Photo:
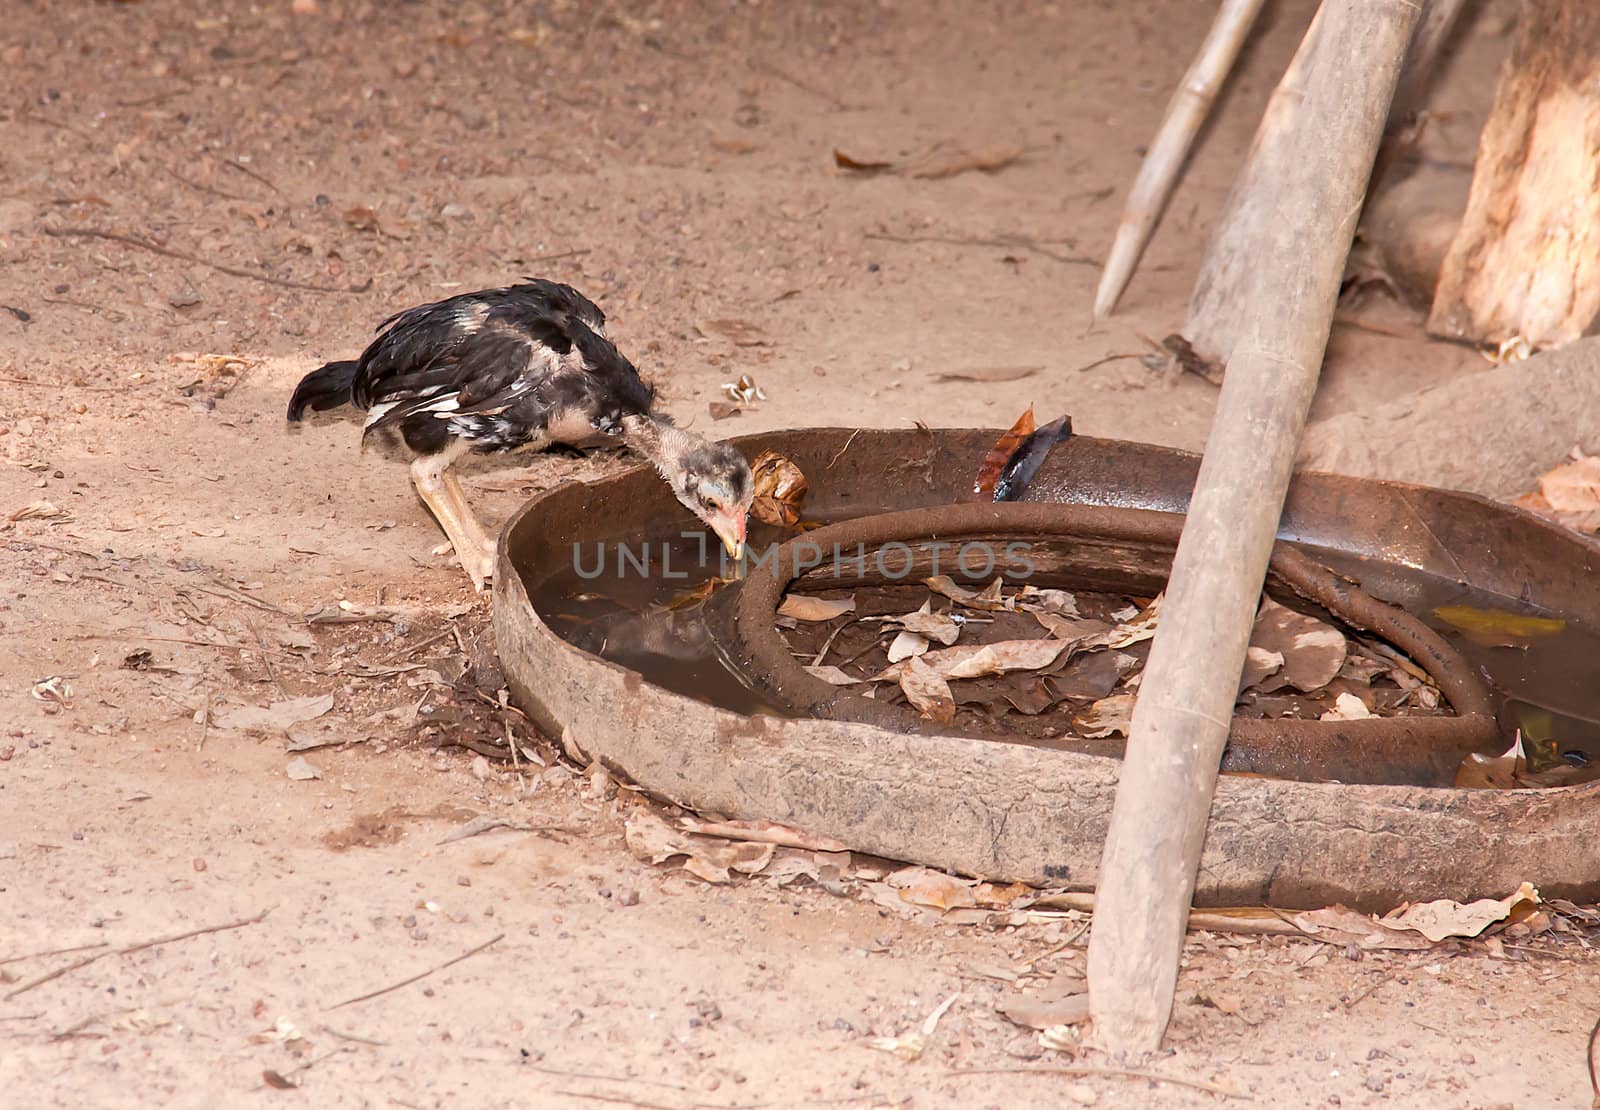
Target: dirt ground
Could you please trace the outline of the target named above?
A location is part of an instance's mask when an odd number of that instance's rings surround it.
[[[1081,979],[1084,939],[1069,921],[994,930],[921,922],[808,885],[713,884],[634,861],[620,831],[637,798],[559,764],[547,740],[516,733],[549,768],[488,766],[463,746],[518,720],[402,666],[448,653],[491,675],[484,613],[395,461],[359,449],[349,420],[286,430],[281,412],[294,382],[322,358],[352,354],[390,311],[533,272],[574,282],[608,309],[618,341],[660,382],[672,412],[704,429],[721,382],[751,372],[768,398],[714,429],[729,435],[780,426],[1006,425],[1029,401],[1089,433],[1199,448],[1215,391],[1195,377],[1168,383],[1132,357],[1178,325],[1201,250],[1266,99],[1315,5],[1283,0],[1269,10],[1118,315],[1096,326],[1087,309],[1127,182],[1214,6],[1180,0],[1012,5],[946,2],[358,3],[93,3],[15,2],[0,41],[0,523],[0,580],[0,1086],[12,1106],[849,1106],[966,1107],[1213,1105],[1225,1096],[1121,1075],[1028,1076],[1017,1069],[1073,1062],[996,1012],[1007,993]],[[1364,958],[1297,940],[1192,936],[1169,1048],[1148,1068],[1277,1106],[1580,1107],[1590,1100],[1584,1058],[1600,967],[1573,944],[1480,945]],[[1382,329],[1339,327],[1316,415],[1359,410],[1483,364],[1475,352],[1425,341],[1415,312],[1378,300]],[[1457,45],[1423,149],[1466,174],[1510,26],[1497,6]],[[290,779],[283,739],[221,725],[238,708],[326,693],[335,707],[303,730],[352,743],[305,752],[321,779]],[[1007,168],[940,178],[839,173],[831,152],[895,162],[938,145],[1023,147]],[[492,521],[583,465],[535,462],[523,470],[476,469],[468,489]],[[307,626],[303,614],[344,601],[414,610],[399,622]],[[907,1062],[869,1043],[912,1031],[953,995],[921,1058]],[[1039,372],[1006,384],[940,380],[940,373],[1032,366]],[[446,833],[480,814],[527,826],[444,843]],[[339,1005],[493,942],[488,948],[398,991]],[[144,942],[244,921],[239,927],[123,952]],[[748,323],[737,347],[714,320]]]

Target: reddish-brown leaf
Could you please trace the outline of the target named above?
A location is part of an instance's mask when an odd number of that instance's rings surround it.
[[[987,454],[978,471],[972,490],[972,499],[982,501],[993,500],[995,486],[1013,457],[1035,430],[1035,421],[1033,409],[1031,405],[1008,431],[999,438]]]

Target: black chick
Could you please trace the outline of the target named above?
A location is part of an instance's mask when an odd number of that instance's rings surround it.
[[[737,450],[676,427],[653,411],[654,390],[605,336],[602,310],[570,286],[540,279],[526,279],[521,284],[459,295],[392,315],[358,359],[328,363],[301,380],[288,405],[288,420],[298,422],[307,408],[323,410],[349,404],[368,413],[363,435],[394,431],[414,455],[410,470],[417,490],[442,527],[477,590],[492,576],[496,546],[474,516],[449,466],[467,452],[499,453],[618,441],[651,461],[680,502],[715,531],[734,560],[741,558],[753,488],[750,466]]]

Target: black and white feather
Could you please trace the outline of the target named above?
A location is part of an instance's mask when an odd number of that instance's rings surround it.
[[[304,377],[290,398],[288,420],[300,421],[307,409],[324,410],[348,404],[367,413],[363,434],[394,432],[413,453],[412,480],[450,537],[469,573],[479,586],[491,572],[494,546],[475,521],[448,467],[465,452],[497,453],[619,441],[650,460],[682,504],[712,527],[737,559],[742,550],[753,485],[747,462],[737,450],[679,429],[653,410],[655,391],[606,336],[603,311],[569,285],[531,277],[516,285],[464,294],[397,313],[380,324],[377,335],[357,359],[328,363]]]
[[[576,445],[622,431],[622,417],[650,413],[655,391],[606,337],[603,311],[570,286],[531,278],[522,284],[464,294],[397,313],[379,325],[378,335],[355,362],[334,362],[304,379],[290,403],[289,420],[299,420],[306,407],[323,408],[346,402],[368,412],[365,433],[395,430],[410,449],[420,455],[449,453],[453,444],[483,453],[542,448],[557,443]]]

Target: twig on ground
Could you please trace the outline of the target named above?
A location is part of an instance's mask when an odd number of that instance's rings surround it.
[[[44,234],[58,238],[97,238],[126,244],[168,257],[200,265],[228,275],[282,287],[316,292],[357,294],[367,292],[373,285],[370,278],[359,286],[335,287],[284,279],[213,261],[200,256],[172,249],[141,237],[94,228],[76,227],[59,228],[45,227]]]
[[[575,257],[583,256],[592,253],[591,249],[583,248],[542,255],[520,261],[525,266],[530,266]]]
[[[108,947],[105,941],[100,943],[45,950],[12,957],[0,958],[0,965],[50,956],[69,954]]]
[[[270,681],[275,685],[281,697],[285,698],[289,696],[287,691],[272,665],[270,657],[271,651],[265,640],[261,635],[255,625],[246,617],[244,622],[259,646],[261,654],[261,661]]]
[[[177,934],[156,938],[125,947],[100,952],[37,977],[22,984],[6,994],[4,998],[8,1000],[105,957],[115,955],[125,955],[198,936],[236,929],[259,923],[270,913],[270,908],[252,917],[218,925],[204,927]]]
[[[1216,1094],[1229,1098],[1250,1098],[1246,1093],[1205,1081],[1140,1070],[1083,1065],[1029,1066],[960,1069],[948,1071],[947,1076],[956,1077],[997,1074],[1030,1074],[1078,1077],[1109,1077],[1135,1079],[1180,1086]]]
[[[264,185],[275,193],[282,195],[281,190],[271,181],[264,176],[241,163],[232,159],[221,159],[224,165],[253,179]]]
[[[751,62],[751,68],[775,77],[801,90],[826,101],[841,110],[849,109],[851,105],[829,91],[804,81],[767,62]]]
[[[1110,362],[1131,359],[1139,359],[1145,356],[1139,353],[1121,353],[1107,355],[1077,368],[1077,372],[1086,372]]]
[[[1024,250],[1064,264],[1100,266],[1097,260],[1083,256],[1060,254],[1025,236],[979,237],[967,237],[936,235],[897,235],[879,232],[867,232],[864,238],[905,244],[930,243],[971,247],[991,247]]]
[[[201,710],[200,731],[196,746],[196,752],[201,751],[208,734],[211,717],[212,695],[208,690]]]
[[[504,938],[506,934],[502,933],[479,945],[437,966],[381,989],[343,1001],[327,1008],[331,1010],[366,1001],[395,991],[435,974],[484,951]]]
[[[344,1032],[327,1025],[321,1025],[322,1030],[340,1039],[355,1043],[376,1047],[388,1047],[389,1043]]]

